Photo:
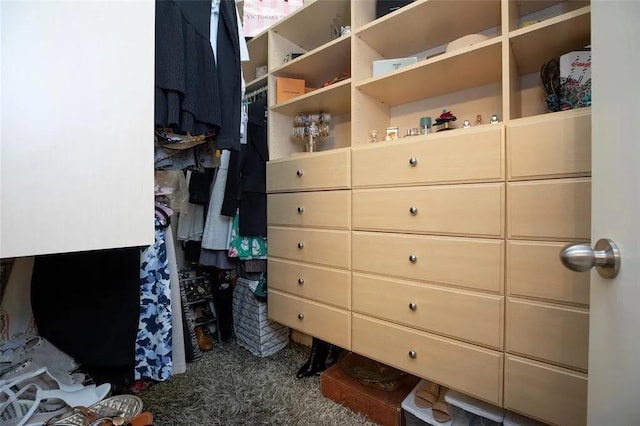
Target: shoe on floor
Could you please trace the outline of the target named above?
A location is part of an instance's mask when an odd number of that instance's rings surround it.
[[[203,351],[210,351],[213,347],[213,341],[211,337],[203,330],[203,327],[196,327],[195,330],[196,337],[199,349]]]

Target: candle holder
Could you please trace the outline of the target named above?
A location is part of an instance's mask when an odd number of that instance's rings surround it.
[[[294,119],[294,125],[292,135],[293,137],[304,144],[305,152],[317,152],[318,145],[326,140],[329,135],[329,130],[330,114],[326,113],[319,113],[315,114],[305,114],[297,115]]]

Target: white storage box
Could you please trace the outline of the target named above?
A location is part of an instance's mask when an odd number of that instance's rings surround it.
[[[546,426],[546,424],[530,418],[508,411],[507,411],[504,418],[503,425],[508,426]]]
[[[375,77],[398,69],[403,67],[417,63],[417,57],[407,57],[405,58],[399,58],[383,60],[379,60],[373,61],[373,77]]]
[[[452,425],[485,426],[497,426],[501,425],[504,419],[504,410],[501,408],[459,392],[449,389],[445,395],[445,401],[451,406]]]
[[[257,299],[250,288],[251,280],[239,277],[233,292],[233,322],[235,335],[237,343],[258,357],[264,357],[272,355],[285,347],[289,341],[289,328],[268,319],[267,314],[267,303]]]

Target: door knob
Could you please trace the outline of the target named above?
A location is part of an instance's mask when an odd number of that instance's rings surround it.
[[[614,241],[607,239],[600,239],[592,250],[590,246],[586,244],[569,244],[562,249],[559,256],[564,266],[571,270],[579,272],[584,272],[590,270],[594,265],[599,275],[605,278],[612,279],[616,277],[619,271],[621,262],[619,250]]]

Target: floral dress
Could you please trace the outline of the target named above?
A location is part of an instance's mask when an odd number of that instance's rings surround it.
[[[140,318],[136,342],[135,363],[135,380],[146,378],[161,381],[168,380],[172,375],[172,320],[170,278],[164,231],[158,219],[156,219],[155,243],[143,250],[141,254],[140,289]]]

